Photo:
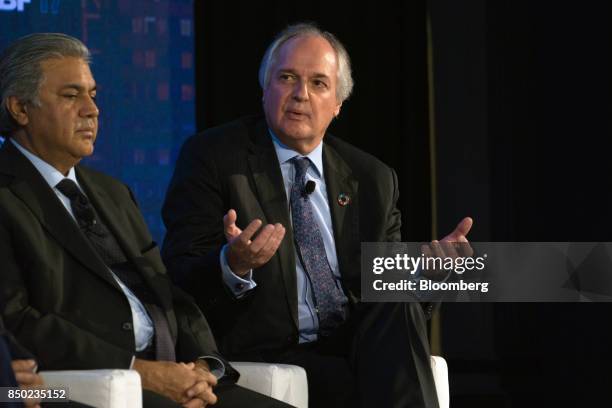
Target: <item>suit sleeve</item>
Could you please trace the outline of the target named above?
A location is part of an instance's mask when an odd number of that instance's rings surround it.
[[[150,254],[146,258],[156,272],[161,274],[160,278],[166,279],[171,288],[172,304],[178,330],[176,349],[177,361],[191,362],[203,356],[213,356],[220,360],[225,367],[225,380],[229,379],[235,382],[238,378],[238,373],[218,351],[214,337],[206,319],[194,302],[192,297],[176,286],[172,284],[165,273],[164,265],[160,257],[156,244],[152,241],[152,237],[147,232],[145,240],[148,244],[144,246],[150,249],[146,252]],[[141,214],[138,210],[135,215],[139,220],[142,231],[148,231]],[[137,209],[138,204],[131,190],[126,186],[132,200]]]
[[[33,274],[26,274],[22,266],[16,260],[10,233],[4,225],[0,225],[0,259],[2,259],[2,285],[0,291],[0,305],[7,329],[13,333],[21,346],[22,350],[26,349],[34,355],[42,369],[84,369],[107,368],[129,368],[133,354],[75,325],[57,313],[46,313],[36,308],[36,300],[30,298],[25,279],[32,279]]]
[[[397,173],[391,168],[391,175],[393,187],[393,197],[391,201],[391,206],[388,213],[389,214],[388,219],[386,233],[388,243],[389,242],[401,242],[401,215],[400,211],[397,207],[397,202],[399,198],[399,191]],[[434,312],[439,306],[440,302],[424,302],[420,304],[420,308],[426,319],[430,319]],[[418,308],[418,303],[411,303],[407,306],[411,308]]]
[[[2,320],[0,316],[0,336],[4,337],[7,343],[8,348],[11,355],[12,359],[35,359],[35,357],[17,341],[13,335],[5,329],[5,328]]]
[[[398,179],[396,173],[393,169],[390,169],[391,174],[393,194],[392,199],[390,202],[390,208],[388,209],[388,213],[386,231],[386,242],[401,242],[401,215],[400,211],[397,207],[397,203],[399,196]]]
[[[174,175],[168,190],[162,213],[167,230],[162,254],[172,280],[179,286],[191,294],[213,324],[216,330],[222,330],[223,325],[228,324],[216,311],[223,310],[225,316],[232,316],[234,312],[231,308],[240,307],[236,305],[249,296],[243,296],[239,302],[223,282],[220,261],[220,252],[226,241],[223,231],[223,218],[227,210],[227,201],[223,183],[219,176],[216,163],[218,154],[211,148],[204,147],[197,137],[193,137],[184,144],[178,159]]]

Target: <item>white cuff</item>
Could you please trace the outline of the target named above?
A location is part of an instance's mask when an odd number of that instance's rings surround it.
[[[225,374],[225,365],[222,360],[216,357],[212,356],[202,356],[197,359],[203,360],[209,365],[210,371],[217,379],[221,379]]]
[[[228,244],[225,244],[220,252],[220,264],[222,271],[222,277],[225,284],[234,295],[236,298],[240,298],[247,292],[257,286],[256,282],[252,278],[252,270],[249,270],[247,274],[243,277],[237,276],[231,269],[227,260],[226,254],[228,249]]]

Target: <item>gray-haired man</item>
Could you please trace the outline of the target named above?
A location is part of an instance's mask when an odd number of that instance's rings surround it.
[[[238,374],[218,352],[206,320],[188,296],[171,285],[155,244],[127,186],[107,176],[78,165],[81,159],[93,153],[97,135],[99,110],[96,104],[96,84],[89,68],[89,51],[78,39],[61,34],[33,34],[14,42],[0,57],[0,133],[9,138],[0,151],[0,258],[3,264],[0,280],[0,310],[7,326],[36,357],[42,369],[133,368],[139,372],[145,392],[145,406],[172,406],[201,407],[219,402],[219,406],[243,406],[247,401],[258,406],[277,406],[276,401],[234,385]]]
[[[244,118],[193,137],[184,143],[162,212],[168,231],[162,252],[174,281],[194,295],[214,329],[222,351],[233,358],[299,364],[308,372],[309,398],[312,407],[350,405],[392,407],[438,407],[429,360],[425,313],[418,304],[365,304],[360,301],[360,242],[400,241],[400,214],[396,206],[398,195],[396,172],[372,156],[326,133],[331,120],[338,115],[353,86],[348,52],[333,35],[306,23],[288,27],[271,43],[263,59],[260,72],[265,117]],[[472,221],[466,218],[449,239],[464,240]]]

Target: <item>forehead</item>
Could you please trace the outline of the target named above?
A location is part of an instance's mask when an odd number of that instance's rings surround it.
[[[331,77],[337,72],[337,61],[336,52],[328,41],[324,38],[319,36],[310,35],[292,38],[281,45],[278,51],[276,60],[275,69],[280,70],[284,69],[291,70],[306,70],[328,75]]]
[[[88,63],[83,59],[75,57],[64,57],[60,58],[54,58],[45,60],[41,62],[41,69],[43,76],[43,86],[59,87],[70,84],[82,86],[86,88],[91,88],[95,86],[95,82],[91,73]]]

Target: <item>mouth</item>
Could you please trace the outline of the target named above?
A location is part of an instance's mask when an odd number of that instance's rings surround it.
[[[91,129],[87,128],[88,129],[80,129],[75,132],[78,134],[86,138],[93,138],[95,133],[94,130],[95,129]]]
[[[296,110],[288,110],[284,112],[289,119],[298,120],[303,120],[309,118],[309,114],[305,112]]]

